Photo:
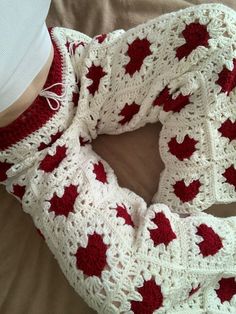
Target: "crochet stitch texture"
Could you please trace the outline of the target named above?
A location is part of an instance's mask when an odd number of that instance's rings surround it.
[[[21,202],[23,211],[31,215],[36,227],[45,240],[69,282],[88,305],[99,313],[166,313],[171,314],[222,313],[236,313],[236,217],[218,218],[201,211],[216,202],[230,202],[235,200],[235,128],[234,83],[236,12],[224,5],[218,4],[203,4],[163,15],[127,31],[119,30],[91,38],[77,31],[61,27],[50,28],[55,54],[48,78],[40,94],[26,111],[9,125],[0,129],[0,180],[7,190]],[[166,167],[162,175],[154,204],[148,206],[142,198],[133,192],[119,186],[116,175],[108,163],[92,150],[91,141],[101,134],[117,134],[133,130],[159,120],[163,125],[160,138],[160,152]],[[191,213],[189,217],[181,218],[178,213]]]

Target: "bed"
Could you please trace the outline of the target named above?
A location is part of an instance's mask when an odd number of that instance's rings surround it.
[[[86,304],[68,283],[51,252],[36,229],[30,216],[23,212],[20,203],[5,191],[3,186],[0,186],[0,314],[91,314],[96,312],[89,308]],[[126,30],[159,15],[200,3],[221,2],[236,10],[236,0],[216,1],[186,0],[53,0],[50,9],[46,22],[48,26],[61,26],[76,29],[92,37],[99,34],[122,28]],[[158,139],[162,124],[156,123],[147,125],[136,131],[115,136],[103,135],[99,136],[93,143],[94,150],[110,164],[116,172],[120,185],[129,188],[143,197],[148,204],[151,202],[152,197],[157,190],[160,173],[164,167],[158,151]],[[215,205],[209,208],[206,212],[222,217],[230,216],[236,213],[235,203],[223,205]]]

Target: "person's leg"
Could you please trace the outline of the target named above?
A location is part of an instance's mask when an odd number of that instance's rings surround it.
[[[85,106],[83,99],[85,93],[81,92],[82,101],[78,103],[78,107],[72,124],[62,132],[59,137],[51,142],[40,151],[30,155],[30,159],[24,161],[18,150],[11,157],[19,163],[6,174],[11,176],[7,182],[9,191],[13,191],[16,186],[21,193],[23,210],[31,215],[36,226],[40,230],[68,280],[82,298],[100,314],[123,313],[165,313],[170,310],[175,313],[184,301],[188,303],[186,313],[191,314],[198,310],[208,312],[207,308],[213,299],[218,309],[214,312],[222,313],[227,305],[233,314],[235,304],[229,304],[234,296],[234,286],[236,274],[236,251],[235,246],[236,218],[218,218],[201,213],[181,218],[165,205],[159,203],[148,207],[142,198],[127,189],[119,187],[115,173],[108,164],[93,151],[91,145],[79,143],[78,136],[84,132],[89,136],[93,133],[93,120],[88,118],[90,113],[100,108],[95,106],[83,120],[79,118]],[[43,135],[50,137],[50,132],[55,131],[57,124],[61,124],[72,104],[70,99],[70,106],[64,103],[59,117],[48,121],[48,128],[41,129],[24,140],[24,148],[32,151],[32,142],[36,148]],[[193,308],[187,300],[195,293],[199,293],[202,299]],[[229,293],[224,295],[225,288]],[[25,190],[22,194],[23,184]]]
[[[215,203],[227,203],[236,201],[235,176],[236,168],[234,140],[235,127],[234,94],[234,72],[236,15],[235,11],[221,4],[202,4],[166,14],[126,31],[120,30],[93,38],[84,51],[84,56],[79,58],[76,69],[81,80],[81,85],[79,106],[75,118],[84,128],[82,145],[101,134],[118,134],[136,129],[148,123],[160,121],[163,125],[160,135],[159,151],[165,167],[161,175],[158,191],[153,198],[153,202],[164,202],[177,213],[189,213],[206,209]]]
[[[83,57],[79,56],[77,66],[77,76],[81,78],[80,98],[79,105],[75,118],[80,126],[79,130],[82,146],[89,142],[99,134],[117,134],[133,130],[150,122],[154,122],[159,120],[164,124],[171,114],[176,115],[189,104],[188,94],[192,94],[201,90],[195,75],[197,71],[210,61],[210,56],[214,53],[219,53],[219,37],[220,28],[214,21],[223,22],[225,12],[233,14],[233,11],[219,4],[220,5],[203,5],[176,12],[160,17],[126,32],[120,30],[93,38],[92,42],[87,45]],[[214,264],[218,259],[213,251],[219,249],[221,245],[213,226],[223,225],[227,221],[210,216],[191,216],[184,220],[179,218],[179,229],[184,229],[184,222],[188,226],[182,243],[193,243],[188,250],[194,250],[197,242],[205,264],[203,274],[208,268],[209,258]],[[192,304],[200,310],[212,307],[211,301],[207,299],[208,294],[217,305],[219,313],[225,300],[219,297],[223,286],[230,286],[234,280],[235,273],[230,271],[229,266],[228,280],[221,277],[221,272],[213,271],[216,276],[212,282],[208,284],[198,283],[196,279],[188,292],[193,301],[178,303],[175,307],[172,302],[173,311],[179,311],[183,308],[190,314]],[[105,178],[102,165],[98,159],[94,166],[101,177]],[[117,212],[127,209],[127,205],[113,205]],[[197,301],[192,296],[202,286],[206,287],[200,293]],[[136,52],[139,47],[142,61],[135,59]],[[177,91],[181,92],[171,100],[170,93]],[[192,103],[185,114],[190,115],[194,104]],[[198,267],[198,261],[194,258],[192,264]],[[198,228],[194,221],[200,217]],[[195,237],[198,239],[195,244],[190,241]],[[192,272],[201,273],[200,267]],[[188,42],[190,34],[194,43]],[[130,205],[130,214],[135,216]],[[222,33],[221,41],[227,37]],[[180,270],[178,277],[184,278]],[[211,226],[208,225],[208,219],[212,220]],[[207,30],[212,38],[207,38]],[[206,252],[212,246],[212,252]],[[119,302],[113,301],[119,308]],[[212,276],[206,275],[207,281]],[[182,294],[186,288],[181,287]],[[185,38],[181,33],[185,30]],[[181,246],[181,252],[186,250]],[[123,268],[121,262],[118,268]],[[231,217],[228,221],[235,221]],[[200,29],[201,25],[207,26]],[[189,234],[188,227],[192,230]],[[174,274],[171,278],[175,281]],[[199,39],[199,33],[203,35]],[[169,220],[174,221],[172,216]],[[168,84],[169,88],[165,88]],[[167,298],[171,300],[171,296]]]
[[[213,53],[228,48],[232,41],[227,42],[227,36],[221,35],[221,25],[225,15],[235,13],[232,9],[220,4],[202,4],[162,15],[126,31],[120,30],[94,37],[86,47],[83,57],[79,56],[76,66],[77,74],[81,81],[80,98],[77,118],[86,120],[89,126],[89,132],[94,139],[99,134],[116,134],[136,129],[148,123],[160,120],[163,124],[170,115],[178,115],[184,107],[191,109],[187,104],[191,102],[188,96],[199,88],[195,79],[195,71],[203,67],[205,61],[210,59]],[[171,100],[171,94],[175,99],[177,95],[173,95],[177,89],[179,94],[177,99]],[[226,47],[217,45],[225,39]],[[170,82],[171,88],[166,88]],[[182,82],[177,81],[180,76]]]
[[[192,295],[199,292],[205,310],[213,299],[221,311],[223,307],[216,291],[218,282],[224,278],[232,278],[226,282],[224,288],[229,289],[236,275],[236,261],[234,240],[236,235],[236,218],[218,218],[202,213],[183,218],[172,212],[165,204],[157,203],[148,208],[143,199],[127,189],[119,187],[116,176],[110,166],[100,156],[93,152],[90,144],[80,147],[71,140],[72,134],[68,131],[51,149],[51,153],[36,164],[30,175],[30,182],[23,201],[23,209],[31,214],[37,227],[45,237],[46,241],[59,263],[66,277],[77,292],[89,305],[99,313],[164,313],[169,310],[175,310],[184,303],[190,302],[187,313],[191,314]],[[202,309],[203,305],[196,304],[193,312]],[[230,301],[233,296],[230,291]]]

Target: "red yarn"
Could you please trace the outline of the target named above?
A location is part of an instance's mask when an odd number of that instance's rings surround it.
[[[82,136],[79,136],[80,145],[83,146],[84,146],[89,143],[91,142],[89,140],[85,140]]]
[[[216,83],[220,85],[222,89],[221,92],[226,92],[227,96],[236,86],[236,60],[234,57],[233,62],[233,64],[234,66],[232,71],[229,70],[224,66],[223,70],[218,74],[219,78],[216,82]]]
[[[150,235],[150,236],[154,242],[155,247],[156,246],[163,243],[166,247],[172,240],[176,239],[176,234],[173,232],[169,219],[161,212],[157,213],[156,213],[155,217],[152,220],[157,226],[159,228],[155,229],[149,229]]]
[[[94,38],[100,43],[101,43],[106,39],[107,35],[108,34],[101,34],[99,35],[98,35]]]
[[[108,248],[108,247],[103,241],[103,239],[101,235],[94,232],[94,234],[92,235],[88,235],[88,242],[87,247],[83,248],[84,247],[79,247],[75,255],[76,257],[76,265],[78,269],[82,270],[85,275],[90,276],[96,276],[101,277],[101,274],[107,263],[106,258],[106,252]]]
[[[139,112],[140,108],[140,105],[139,105],[134,102],[128,106],[127,102],[119,114],[120,115],[124,116],[124,118],[118,122],[122,125],[123,125],[131,120],[135,114]]]
[[[81,41],[79,42],[75,41],[77,42],[73,42],[72,45],[72,52],[71,50],[72,55],[75,55],[76,51],[76,50],[79,46],[83,46],[84,48],[85,44],[85,43]]]
[[[17,184],[16,184],[14,185],[13,186],[13,194],[21,199],[22,199],[25,193],[25,186],[21,186]]]
[[[231,143],[231,141],[236,139],[236,121],[232,122],[231,121],[229,118],[223,123],[222,123],[221,127],[217,130],[221,132],[223,136],[229,138]]]
[[[235,278],[233,277],[229,278],[223,278],[218,282],[220,286],[218,289],[215,289],[216,292],[218,297],[220,298],[221,302],[222,303],[226,301],[231,301],[231,300],[236,293],[236,285]]]
[[[41,162],[39,166],[39,169],[44,171],[48,173],[53,171],[54,169],[58,167],[62,160],[66,157],[66,153],[67,149],[65,145],[61,146],[57,146],[56,148],[56,152],[55,154],[51,156],[52,155],[47,154]]]
[[[38,151],[39,151],[48,147],[52,145],[63,133],[64,132],[60,131],[55,134],[53,134],[50,136],[51,138],[50,142],[47,144],[46,144],[43,142],[41,142],[39,148],[38,146]]]
[[[176,99],[172,99],[172,97],[170,93],[169,92],[169,88],[167,87],[165,87],[159,94],[154,101],[152,105],[155,106],[162,106],[163,104],[163,110],[167,112],[171,111],[176,112],[180,112],[185,106],[189,104],[189,96],[187,95],[185,96],[181,94],[178,95]]]
[[[0,128],[0,151],[6,149],[12,145],[23,139],[35,131],[43,126],[52,116],[56,114],[58,110],[52,110],[49,106],[45,97],[38,95],[31,105],[19,116],[16,119],[6,126]],[[62,82],[62,57],[59,49],[54,41],[52,37],[52,27],[48,28],[51,38],[54,49],[54,56],[50,70],[46,81],[42,89],[48,87],[57,82]],[[55,85],[49,90],[59,95],[61,95],[61,85]]]
[[[0,182],[4,181],[8,178],[7,177],[6,173],[11,167],[12,166],[15,164],[4,162],[0,162]]]
[[[142,65],[144,60],[147,56],[152,54],[150,47],[151,44],[146,38],[142,39],[137,38],[130,44],[128,44],[129,46],[127,53],[130,58],[130,59],[129,63],[125,65],[126,73],[128,73],[131,77],[137,71],[139,71]]]
[[[150,279],[149,281],[145,281],[142,287],[138,288],[138,292],[142,295],[143,299],[142,301],[131,301],[131,310],[136,314],[153,314],[154,311],[160,308],[163,304],[163,295],[161,291],[161,287],[160,286],[156,284],[154,279]]]
[[[68,185],[70,186],[64,188],[64,193],[62,197],[58,197],[55,192],[54,195],[49,201],[51,205],[49,209],[49,212],[55,211],[55,215],[63,215],[67,218],[70,212],[74,212],[74,204],[76,199],[79,194],[77,190],[78,186],[76,186],[72,184]]]
[[[107,73],[103,71],[103,68],[99,65],[100,66],[95,66],[93,63],[92,65],[89,69],[88,74],[87,72],[86,77],[92,80],[94,82],[91,85],[87,86],[87,88],[92,95],[94,96],[95,92],[98,91],[99,85],[101,78],[105,76]]]
[[[208,45],[208,41],[210,38],[209,34],[207,30],[207,26],[199,24],[200,23],[193,22],[186,26],[182,33],[182,34],[186,41],[186,43],[176,49],[176,56],[179,60],[183,58],[183,57],[187,57],[191,52],[199,46],[203,46],[207,47]]]
[[[115,209],[117,212],[117,217],[121,217],[124,218],[125,222],[125,224],[132,225],[130,226],[134,227],[134,224],[132,220],[131,216],[128,212],[126,207],[122,202],[122,205],[117,204],[117,207]]]
[[[186,134],[182,143],[178,143],[176,140],[177,136],[174,137],[168,142],[168,146],[171,153],[176,156],[179,160],[184,161],[182,160],[186,158],[190,158],[190,157],[196,150],[195,146],[198,141],[195,140],[187,135]]]
[[[235,191],[236,189],[236,168],[235,170],[233,163],[231,166],[227,168],[223,174],[223,175],[226,179],[227,182],[235,187]]]
[[[202,237],[203,237],[203,241],[199,243],[198,244],[199,247],[201,252],[204,257],[211,255],[215,255],[223,246],[221,239],[217,233],[210,227],[205,224],[202,224],[198,226],[197,229],[198,230],[196,234]]]
[[[96,180],[98,180],[102,182],[104,185],[104,183],[108,183],[107,180],[107,176],[103,165],[101,161],[99,161],[98,164],[95,164],[93,165],[94,167],[93,173],[97,174],[96,175]]]
[[[199,192],[199,188],[201,185],[200,181],[199,180],[195,180],[192,182],[187,186],[186,185],[183,180],[179,181],[178,181],[173,185],[174,189],[174,192],[177,197],[179,197],[182,202],[188,202],[195,198],[196,196]]]

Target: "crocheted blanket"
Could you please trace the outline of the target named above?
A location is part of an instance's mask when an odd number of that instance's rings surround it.
[[[190,136],[199,135],[198,142],[204,143],[204,121],[217,122],[216,111],[222,112],[222,103],[229,106],[228,112],[224,106],[225,117],[232,117],[232,84],[228,85],[229,70],[233,70],[234,51],[232,49],[235,12],[221,5],[205,5],[184,10],[150,21],[127,32],[120,30],[98,36],[92,39],[78,32],[58,27],[50,29],[56,53],[53,65],[43,93],[39,96],[23,115],[9,126],[1,129],[1,180],[9,192],[21,200],[23,210],[31,215],[36,226],[42,234],[70,283],[89,305],[100,313],[140,312],[145,311],[163,313],[167,310],[171,313],[199,313],[234,313],[235,244],[235,218],[220,219],[198,212],[206,207],[211,196],[206,194],[207,183],[200,190],[200,179],[194,181],[194,187],[187,193],[185,187],[177,185],[175,194],[182,201],[177,207],[170,197],[165,198],[166,205],[158,203],[148,207],[144,200],[133,192],[119,186],[115,175],[108,163],[92,151],[90,142],[100,134],[117,134],[135,129],[158,119],[163,123],[164,135],[163,145],[169,143],[170,153],[180,160],[192,156],[195,143],[191,137],[185,135],[187,150],[178,149],[177,141],[167,141],[171,128],[183,135],[187,131]],[[193,161],[198,169],[196,173],[201,176],[202,161],[209,168],[217,156],[207,155],[208,149],[202,149]],[[234,158],[231,153],[225,172],[227,184],[234,186]],[[210,92],[215,90],[214,70],[224,63],[228,68],[219,73],[218,92],[224,91],[223,97]],[[201,37],[187,45],[179,35],[182,25],[185,42],[188,36],[201,33]],[[195,191],[203,191],[204,198],[201,203],[191,203]],[[184,213],[195,210],[195,215],[182,219],[170,209]],[[234,139],[223,121],[220,127],[225,138]],[[185,164],[178,163],[178,176],[189,170]],[[220,36],[218,29],[226,22],[228,32]],[[163,49],[169,53],[166,58],[160,58],[157,53]],[[204,116],[201,108],[208,103],[208,115]],[[229,188],[225,188],[224,195],[233,195]],[[168,35],[170,41],[156,41]],[[46,92],[54,84],[54,93]],[[56,102],[56,107],[51,106],[50,98]],[[168,172],[173,164],[166,163]],[[55,86],[57,82],[64,86],[62,94],[62,87]],[[150,299],[150,288],[155,295]],[[172,49],[176,50],[177,63]],[[196,129],[196,135],[192,130],[194,125]]]

